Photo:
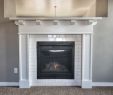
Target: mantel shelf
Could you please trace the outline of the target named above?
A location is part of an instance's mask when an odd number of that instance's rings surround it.
[[[8,19],[13,20],[26,20],[30,21],[41,20],[78,20],[83,21],[86,20],[84,21],[89,20],[101,20],[103,18],[101,17],[11,17]]]

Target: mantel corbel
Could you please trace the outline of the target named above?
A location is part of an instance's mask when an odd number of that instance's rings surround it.
[[[89,20],[89,24],[93,25],[93,26],[97,25],[98,21],[96,20]]]
[[[15,20],[15,24],[18,25],[25,25],[26,24],[25,20]]]

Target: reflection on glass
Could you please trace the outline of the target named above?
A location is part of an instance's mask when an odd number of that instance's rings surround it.
[[[64,52],[66,50],[48,50],[51,52]]]

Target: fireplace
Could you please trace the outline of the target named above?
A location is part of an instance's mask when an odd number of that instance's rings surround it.
[[[24,20],[19,19],[15,19],[16,21],[14,22],[18,25],[19,37],[19,72],[20,70],[19,79],[19,87],[22,88],[29,88],[33,86],[80,86],[83,88],[92,88],[92,54],[93,30],[93,26],[96,25],[97,20],[93,19],[82,18],[75,19],[73,23],[73,19],[67,20],[67,18],[64,20],[56,20],[58,24],[54,24],[54,19],[46,20],[39,20],[39,24],[37,20],[38,19],[31,19],[33,18]]]
[[[74,79],[74,42],[52,42],[48,41],[50,42],[37,42],[37,79]]]

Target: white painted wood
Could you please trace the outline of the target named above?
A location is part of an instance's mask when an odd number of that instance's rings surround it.
[[[19,81],[20,88],[23,87],[23,84],[26,80],[27,82],[28,83],[28,71],[29,73],[28,69],[28,64],[27,66],[28,62],[27,56],[28,58],[27,52],[28,54],[27,49],[28,45],[27,44],[27,35],[19,35],[19,70],[20,68],[19,73],[20,71],[19,76],[20,80]],[[28,84],[26,85],[24,85],[24,87],[28,87]],[[24,82],[23,83],[23,81],[24,81]],[[25,82],[25,84],[26,84],[26,83]]]
[[[85,88],[91,89],[92,87],[92,80],[83,80],[82,78],[82,86],[80,87]]]
[[[113,82],[94,82],[93,81],[92,86],[96,86],[109,87],[113,87]]]
[[[20,80],[19,83],[19,88],[30,88],[30,84],[28,79],[22,79],[24,80]]]
[[[17,82],[0,82],[0,86],[19,86],[19,83]]]
[[[44,17],[46,18],[42,17],[26,17],[28,18],[24,17],[11,17],[8,19],[13,20],[32,20],[30,21],[39,20],[84,20],[82,21],[87,20],[101,20],[103,18],[101,17]]]
[[[42,80],[37,80],[32,82],[32,86],[81,86],[81,83],[78,82],[78,84],[76,81],[69,79],[55,79],[57,80],[53,79],[40,79]]]
[[[91,37],[91,41],[90,46],[91,44],[90,50],[91,48],[91,52],[90,55],[91,53],[90,58],[91,63],[90,68],[90,80],[92,80],[92,70],[93,66],[92,68],[93,64],[93,34],[91,34],[90,37]]]
[[[64,25],[66,26],[62,25],[51,25],[47,24],[49,25],[35,25],[31,26],[27,25],[20,26],[20,30],[19,34],[69,34],[67,35],[72,34],[88,34],[92,33],[92,26],[88,26],[84,25],[86,26],[82,25]]]
[[[99,87],[97,86],[101,87],[99,86],[103,87],[107,87],[105,86],[110,87],[112,87],[113,86],[113,82],[92,82],[92,86],[95,87]],[[0,82],[0,86],[19,86],[19,82]],[[65,83],[62,79],[62,84],[61,85],[64,86],[74,86],[75,84],[75,83],[68,85],[70,84],[65,84]],[[37,82],[34,82],[33,85],[36,86],[37,86]],[[55,86],[61,86],[57,84],[56,84],[52,85]],[[42,82],[44,83],[44,79]],[[49,86],[49,82],[47,85]],[[44,87],[45,85],[46,84],[43,85]],[[23,84],[24,86],[24,81]],[[42,86],[42,84],[40,85]],[[79,84],[78,86],[80,86]],[[57,82],[58,82],[58,81],[57,80]],[[67,80],[67,82],[68,82],[68,81]],[[38,85],[39,85],[39,84],[38,83]],[[51,85],[50,84],[50,86],[51,86]],[[25,88],[26,88],[26,87],[25,86]]]
[[[20,88],[28,88],[31,86],[74,86],[81,85],[82,88],[92,88],[92,48],[93,41],[92,40],[93,38],[92,33],[93,35],[93,24],[87,24],[86,25],[87,21],[83,21],[80,23],[79,23],[72,25],[68,24],[71,22],[67,21],[60,21],[58,25],[53,25],[51,21],[41,21],[41,23],[40,25],[36,25],[36,23],[31,21],[25,21],[25,24],[17,24],[19,27],[19,38],[20,48],[19,46],[20,58],[20,80],[19,84]],[[75,43],[77,47],[75,47],[75,54],[77,54],[76,52],[78,51],[77,48],[81,49],[82,51],[79,50],[79,55],[75,55],[79,57],[80,58],[76,58],[75,56],[75,64],[76,62],[75,71],[75,79],[73,80],[37,80],[36,75],[37,75],[36,64],[37,63],[36,59],[36,42],[39,41],[62,41],[75,41]],[[83,35],[82,38],[82,41],[79,40],[81,37],[76,35]],[[55,38],[52,36],[56,35],[58,37],[56,38]],[[82,45],[78,45],[80,44],[81,41],[82,43]],[[82,60],[81,58],[80,56],[82,56]],[[79,61],[76,60],[79,59]],[[50,37],[51,35],[52,37]],[[81,66],[82,64],[82,68]]]
[[[87,35],[85,34],[83,35],[82,48],[82,88],[92,88],[92,60],[91,62],[92,58],[91,59],[92,55],[92,52],[91,49],[92,51],[91,46],[92,45],[91,41],[92,43],[91,38],[92,36],[88,34]]]
[[[69,34],[67,35],[72,34],[88,34],[93,33],[93,29],[91,24],[90,26],[88,21],[82,21],[75,23],[77,24],[71,25],[71,22],[69,21],[60,21],[58,25],[53,25],[53,22],[49,21],[43,21],[42,20],[41,25],[37,25],[36,22],[24,21],[26,22],[22,21],[17,21],[19,22],[16,22],[18,26],[19,24],[19,34]]]

